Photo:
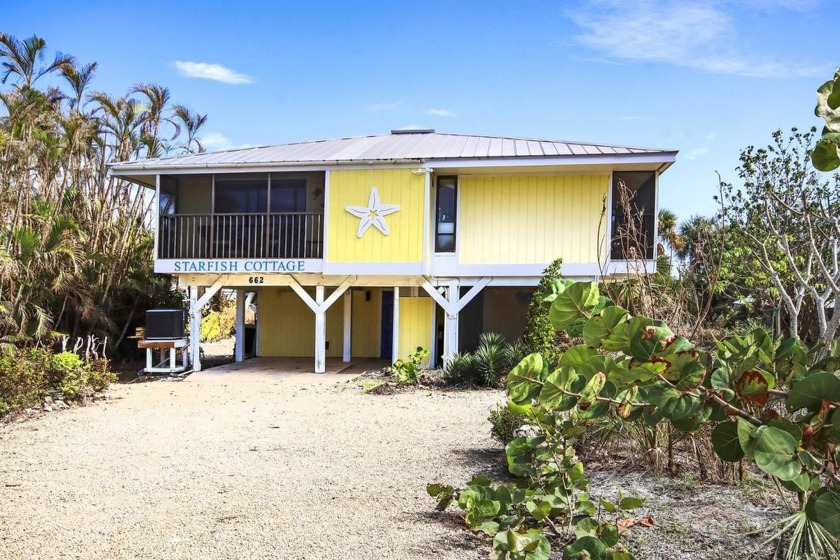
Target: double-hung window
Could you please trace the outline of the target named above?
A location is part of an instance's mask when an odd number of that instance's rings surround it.
[[[436,202],[435,251],[440,253],[455,252],[456,244],[457,187],[457,177],[441,177],[437,179]]]

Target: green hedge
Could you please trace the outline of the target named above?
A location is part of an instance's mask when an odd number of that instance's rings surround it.
[[[63,352],[56,354],[45,348],[25,348],[15,353],[0,356],[0,416],[25,408],[39,406],[45,396],[62,396],[70,399],[86,397],[95,392],[102,391],[118,377],[109,370],[109,363],[107,359],[84,361],[73,352]]]

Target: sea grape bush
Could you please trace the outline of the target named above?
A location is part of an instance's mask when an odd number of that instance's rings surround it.
[[[818,524],[835,539],[840,537],[840,478],[837,474],[840,454],[836,444],[840,442],[840,377],[840,344],[811,349],[795,338],[774,340],[763,328],[756,329],[745,336],[734,336],[718,341],[714,352],[702,350],[658,320],[631,314],[602,297],[595,283],[560,283],[549,314],[556,330],[580,329],[585,343],[571,348],[562,356],[559,368],[549,372],[538,355],[528,356],[508,376],[509,398],[516,404],[538,403],[558,411],[567,410],[592,418],[612,413],[625,420],[639,419],[652,425],[665,419],[682,432],[691,432],[712,423],[712,443],[718,456],[725,461],[739,461],[745,457],[797,495],[810,522]]]
[[[623,420],[642,422],[652,426],[666,421],[682,432],[693,432],[705,426],[712,427],[712,444],[717,455],[724,461],[748,460],[800,498],[797,517],[808,532],[811,549],[837,555],[840,535],[840,376],[840,342],[809,349],[799,338],[774,339],[761,327],[745,335],[723,338],[712,351],[703,350],[652,317],[634,316],[601,295],[595,283],[556,280],[549,292],[550,318],[553,328],[582,337],[584,343],[569,348],[552,367],[537,352],[523,359],[506,377],[510,410],[527,415],[539,436],[513,439],[506,447],[509,471],[522,479],[495,487],[484,479],[473,479],[465,490],[430,484],[429,492],[439,498],[439,509],[456,501],[471,528],[492,534],[495,558],[543,559],[550,553],[550,539],[564,543],[563,558],[633,558],[618,542],[621,531],[641,520],[603,519],[604,514],[614,514],[642,504],[634,498],[620,498],[617,504],[589,498],[588,481],[571,445],[585,428],[580,422],[610,415]],[[573,537],[561,529],[563,525],[575,527]]]

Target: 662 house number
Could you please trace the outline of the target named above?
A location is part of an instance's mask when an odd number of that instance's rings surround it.
[[[264,276],[250,276],[248,280],[249,284],[264,284]]]

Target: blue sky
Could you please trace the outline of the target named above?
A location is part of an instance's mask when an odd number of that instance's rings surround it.
[[[718,170],[725,180],[736,182],[739,149],[768,143],[773,129],[820,125],[813,113],[816,89],[840,64],[840,48],[832,48],[838,12],[836,0],[647,1],[517,2],[321,2],[269,2],[84,2],[48,1],[5,4],[0,29],[21,39],[38,33],[50,47],[100,65],[93,88],[113,94],[124,94],[133,84],[153,82],[169,86],[174,101],[210,116],[202,134],[208,150],[379,133],[407,126],[433,127],[439,131],[584,141],[680,149],[677,163],[661,177],[661,204],[682,217],[713,213]]]

